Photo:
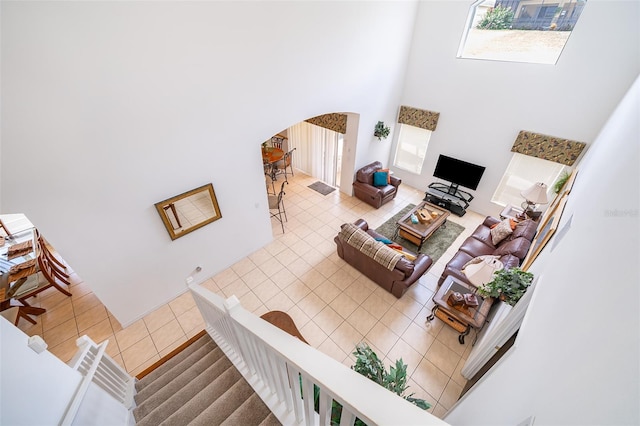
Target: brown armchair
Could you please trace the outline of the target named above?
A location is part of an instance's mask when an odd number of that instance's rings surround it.
[[[373,186],[373,173],[383,168],[380,162],[376,161],[359,169],[356,174],[356,180],[353,184],[354,194],[357,198],[377,208],[396,197],[398,187],[401,183],[401,179],[390,175],[390,182],[385,186]]]

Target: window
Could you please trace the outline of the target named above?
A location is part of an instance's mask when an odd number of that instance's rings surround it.
[[[548,198],[549,200],[553,199],[552,195],[553,185],[562,172],[567,166],[550,161],[518,153],[514,153],[512,158],[493,196],[491,201],[502,206],[509,204],[515,206],[519,206],[523,203],[524,199],[520,193],[537,182],[542,182],[546,184],[549,189]]]
[[[586,4],[586,0],[477,0],[472,4],[458,54],[458,58],[465,58],[547,64],[556,63],[582,11]]]
[[[413,173],[420,174],[421,172],[430,138],[432,131],[404,124],[398,124],[399,130],[398,142],[395,153],[394,162],[394,166]]]

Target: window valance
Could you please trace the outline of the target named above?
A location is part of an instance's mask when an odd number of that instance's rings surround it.
[[[347,115],[338,113],[331,113],[318,116],[305,120],[306,122],[331,130],[340,133],[345,134],[347,125]]]
[[[586,143],[540,134],[523,130],[519,132],[511,151],[555,162],[569,166],[573,165],[586,145]]]
[[[405,124],[424,129],[434,131],[437,125],[440,113],[401,105],[398,119],[398,123]]]

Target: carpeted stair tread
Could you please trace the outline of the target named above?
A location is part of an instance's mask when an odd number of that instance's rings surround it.
[[[142,419],[162,404],[176,404],[180,406],[197,394],[201,390],[223,373],[232,364],[218,347],[215,350],[206,355],[195,363],[192,367],[186,370],[172,381],[156,392],[145,396],[147,398],[139,402],[137,394],[136,397],[137,406],[134,410],[134,415],[137,421]]]
[[[228,417],[245,401],[254,393],[254,389],[241,377],[236,383],[217,399],[212,403],[204,408],[193,420],[189,422],[189,426],[201,426],[220,425]]]
[[[232,364],[227,370],[212,382],[205,387],[192,398],[186,402],[178,406],[173,406],[164,404],[142,420],[138,425],[184,425],[190,422],[206,409],[217,402],[218,400],[242,380],[242,376]],[[245,398],[232,408],[234,409],[243,402]],[[156,419],[165,419],[160,423],[154,420]]]
[[[259,425],[263,423],[270,414],[272,414],[268,407],[264,403],[260,397],[255,393],[254,393],[228,417],[220,424],[225,426],[248,425]],[[276,421],[278,426],[280,423]]]
[[[281,426],[282,424],[273,413],[270,412],[269,415],[257,426]]]
[[[207,354],[212,351],[218,349],[214,342],[209,342],[193,352],[172,368],[166,371],[152,382],[137,392],[141,395],[138,400],[141,402],[151,394],[156,392],[169,383]],[[141,380],[146,380],[146,377]]]
[[[186,358],[206,344],[211,343],[215,344],[209,335],[207,333],[182,351],[174,356],[161,366],[147,375],[141,380],[136,383],[136,390],[139,392],[147,386],[152,383],[166,372],[176,366]]]

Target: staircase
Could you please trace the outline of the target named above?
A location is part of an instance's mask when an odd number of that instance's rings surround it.
[[[147,374],[142,373],[139,377],[143,376],[136,384],[137,393],[135,397],[136,407],[133,412],[137,425],[246,425],[258,425],[262,426],[281,425],[277,419],[218,346],[205,332],[188,346],[167,360]]]
[[[97,344],[86,335],[78,339],[78,351],[64,371],[71,384],[62,399],[68,398],[68,403],[55,406],[62,425],[86,424],[111,426],[117,424],[164,425],[263,425],[298,424],[309,426],[330,424],[334,403],[341,405],[340,425],[354,425],[357,419],[367,424],[413,424],[442,426],[446,423],[305,343],[281,318],[263,319],[243,308],[235,296],[224,299],[204,287],[192,284],[189,289],[205,321],[206,330],[134,378],[105,353],[108,341]],[[44,420],[33,424],[49,424]]]

